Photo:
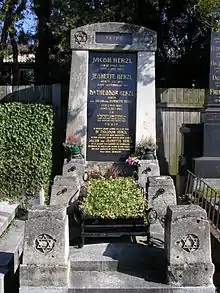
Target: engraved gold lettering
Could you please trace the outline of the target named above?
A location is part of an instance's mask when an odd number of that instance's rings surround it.
[[[220,95],[220,90],[210,89],[209,92],[210,95]]]
[[[126,79],[127,81],[127,79],[132,80],[132,78],[130,74],[117,74],[117,79],[120,80]]]
[[[220,76],[212,75],[212,80],[219,81],[220,81]]]
[[[92,63],[112,63],[112,58],[110,57],[105,57],[107,58],[103,57],[94,57],[92,61]]]

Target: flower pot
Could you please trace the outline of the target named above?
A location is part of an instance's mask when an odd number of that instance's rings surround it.
[[[79,156],[81,153],[81,147],[72,147],[71,150],[71,157],[73,158]]]
[[[155,152],[152,150],[145,150],[145,153],[142,154],[141,159],[144,160],[155,160],[156,159]]]

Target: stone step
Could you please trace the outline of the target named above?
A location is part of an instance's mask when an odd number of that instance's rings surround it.
[[[2,201],[1,203],[0,201],[0,236],[2,235],[11,223],[13,220],[15,216],[15,214],[17,210],[19,205],[17,204],[10,204],[10,203],[6,201]]]
[[[99,244],[94,244],[86,245],[82,248],[78,248],[70,247],[70,263],[72,271],[105,271],[132,270],[138,270],[142,269],[143,271],[154,270],[158,270],[158,276],[161,275],[163,270],[165,270],[166,259],[164,249],[156,247],[149,247],[145,245],[141,244],[127,243],[103,243]]]
[[[84,272],[77,271],[79,272],[72,272],[70,280],[70,289],[67,291],[70,293],[83,293],[81,292],[90,293],[103,293],[104,291],[108,292],[135,293],[145,292],[150,293],[214,293],[216,288],[212,287],[174,287],[167,284],[153,281],[152,277],[148,274],[144,275],[138,274],[115,272],[96,272],[88,271],[90,272],[82,271]]]
[[[8,232],[3,235],[0,239],[0,269],[5,269],[9,270],[12,275],[16,272],[20,263],[20,258],[23,251],[24,232],[25,226],[25,221],[17,220],[15,220],[8,231]]]

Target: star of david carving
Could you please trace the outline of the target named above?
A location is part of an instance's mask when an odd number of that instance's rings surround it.
[[[75,40],[75,42],[79,44],[81,43],[85,43],[87,40],[87,35],[86,33],[82,31],[77,31],[79,32],[76,32],[74,36]]]
[[[189,253],[198,249],[200,245],[198,236],[197,236],[193,234],[188,234],[182,238],[180,242],[181,244],[182,249]]]
[[[37,250],[44,254],[45,254],[53,250],[56,240],[51,237],[50,235],[46,234],[42,234],[40,235],[39,235],[37,239],[35,241],[35,246]]]
[[[144,36],[139,38],[139,40],[141,43],[146,42],[148,42],[148,46],[152,45],[152,44],[154,41],[154,36],[149,32],[148,34],[144,35]]]

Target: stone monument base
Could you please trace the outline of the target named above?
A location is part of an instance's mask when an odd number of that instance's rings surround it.
[[[43,287],[23,287],[21,293],[102,293],[106,292],[119,293],[126,293],[124,292],[134,293],[215,293],[215,286],[184,287],[167,285],[166,282],[165,270],[166,262],[165,252],[162,245],[161,247],[156,246],[156,237],[155,239],[155,247],[149,247],[143,244],[123,243],[107,243],[86,245],[81,249],[70,247],[70,267],[71,267],[69,288],[50,287],[46,285]]]
[[[200,178],[219,178],[220,176],[220,157],[199,157],[201,158],[197,158],[193,159],[194,171],[195,175]]]
[[[58,266],[54,265],[21,265],[20,267],[21,283],[22,287],[20,288],[31,286],[42,286],[42,284],[47,287],[67,287],[69,282],[69,265]],[[20,290],[21,293],[25,292],[27,291],[22,291]]]

